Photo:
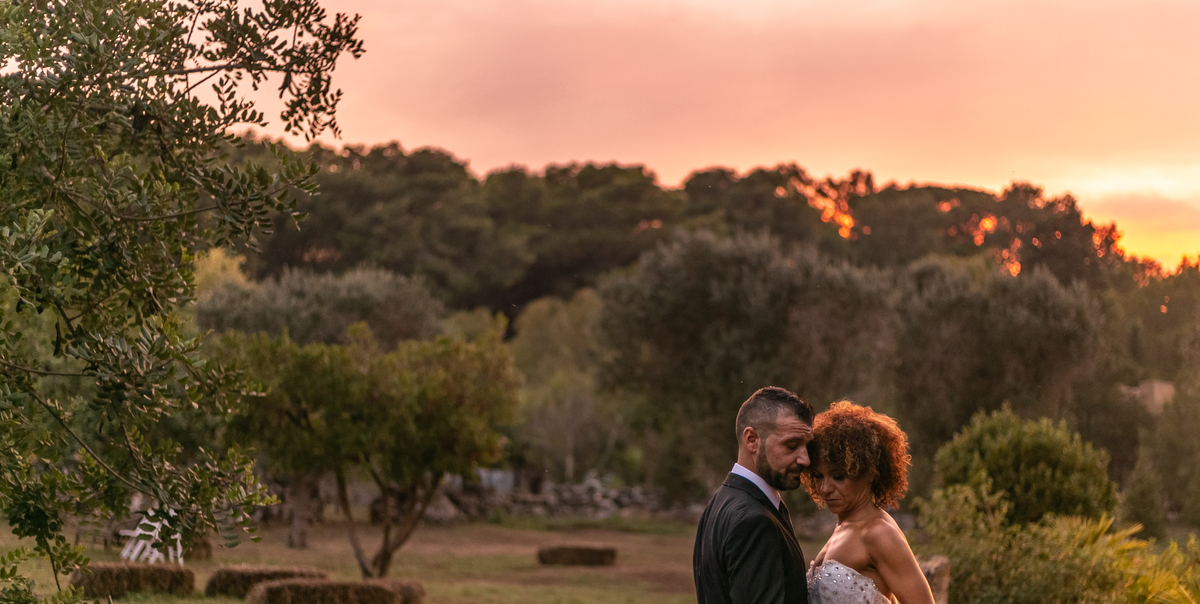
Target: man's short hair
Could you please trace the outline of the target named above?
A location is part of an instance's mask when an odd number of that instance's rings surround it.
[[[787,413],[810,425],[814,422],[814,412],[811,405],[786,389],[772,386],[759,389],[742,404],[736,419],[737,439],[739,443],[746,427],[754,427],[762,439],[773,431],[780,413]]]

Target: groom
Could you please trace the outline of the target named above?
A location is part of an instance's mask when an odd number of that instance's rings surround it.
[[[737,463],[709,502],[699,523],[693,560],[694,576],[699,604],[791,604],[807,602],[807,588],[803,556],[793,530],[789,514],[781,499],[780,492],[800,487],[800,472],[809,462],[806,446],[812,437],[813,409],[809,404],[784,388],[768,387],[757,391],[742,405],[736,420],[739,449]]]

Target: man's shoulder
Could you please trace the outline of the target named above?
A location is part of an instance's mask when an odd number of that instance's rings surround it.
[[[720,487],[713,496],[709,503],[709,511],[725,522],[733,522],[738,523],[752,519],[771,519],[773,515],[763,502],[751,492],[740,485],[731,485],[727,483]],[[750,488],[757,488],[753,484],[746,481]]]

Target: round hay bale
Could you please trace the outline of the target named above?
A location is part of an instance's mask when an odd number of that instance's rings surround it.
[[[385,586],[370,582],[331,581],[320,579],[305,579],[301,578],[261,582],[254,586],[247,595],[245,600],[246,604],[401,604],[400,595]]]
[[[256,584],[268,581],[296,578],[324,579],[328,576],[318,569],[309,567],[288,567],[258,566],[241,564],[218,568],[206,583],[205,592],[206,597],[225,596],[243,599]]]
[[[193,572],[175,565],[134,562],[91,562],[87,567],[73,571],[69,581],[71,585],[82,590],[84,598],[90,599],[111,597],[117,598],[133,592],[163,593],[180,596],[191,595],[194,589],[195,578]]]
[[[616,557],[616,549],[611,547],[587,546],[579,546],[558,546],[542,548],[538,550],[538,561],[544,565],[572,565],[595,566],[610,566],[615,565]]]
[[[425,589],[422,583],[418,581],[412,580],[378,579],[370,579],[365,582],[380,585],[388,589],[398,595],[398,604],[424,604]]]

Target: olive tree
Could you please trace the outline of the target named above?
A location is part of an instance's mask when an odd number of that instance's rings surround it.
[[[243,92],[276,76],[284,106],[281,118],[290,132],[312,137],[326,130],[338,133],[335,110],[341,92],[331,89],[330,74],[342,53],[361,54],[354,17],[327,15],[314,0],[266,0],[246,9],[233,0],[6,0],[0,6],[0,170],[0,271],[11,294],[0,307],[0,506],[14,535],[31,540],[32,548],[0,561],[5,600],[34,600],[31,582],[16,565],[25,556],[49,558],[57,578],[87,561],[61,534],[68,513],[122,513],[129,495],[140,492],[155,503],[145,517],[165,523],[161,539],[191,538],[211,528],[234,541],[252,506],[265,498],[243,453],[203,451],[190,463],[177,463],[178,447],[169,441],[149,442],[144,436],[159,422],[191,408],[223,413],[237,387],[234,375],[203,359],[197,338],[185,337],[176,311],[192,297],[194,254],[212,246],[253,239],[274,212],[292,213],[291,190],[310,190],[316,168],[276,146],[274,167],[228,165],[221,153],[239,142],[230,129],[267,123]],[[48,346],[25,346],[20,320],[27,308],[48,319]],[[57,379],[77,380],[71,388],[46,387]],[[210,102],[198,95],[211,89]]]
[[[469,342],[459,338],[442,337],[432,341],[405,341],[372,366],[374,388],[355,399],[348,399],[353,408],[342,411],[344,417],[358,417],[363,422],[351,445],[349,462],[336,470],[338,495],[356,559],[363,577],[385,577],[395,553],[411,536],[447,475],[469,476],[481,465],[499,460],[504,440],[497,428],[515,420],[520,382],[509,349],[501,342],[502,325]],[[378,485],[384,508],[381,541],[373,554],[369,554],[355,531],[346,489],[347,470],[362,470]],[[391,495],[398,494],[399,512],[393,519]]]
[[[499,428],[515,419],[519,381],[510,352],[501,341],[502,325],[471,341],[445,337],[430,341],[403,340],[392,352],[381,349],[362,322],[351,328],[346,345],[317,343],[300,346],[284,336],[273,339],[264,332],[250,337],[233,331],[222,336],[215,351],[238,361],[259,384],[263,392],[252,398],[231,425],[231,436],[259,447],[270,468],[291,475],[296,483],[309,484],[331,472],[336,480],[339,502],[358,566],[364,578],[386,576],[394,553],[410,538],[446,475],[469,476],[478,466],[498,459],[503,444]],[[368,550],[355,527],[346,483],[352,476],[366,476],[378,487],[384,510],[399,513],[383,513],[381,542],[373,552]],[[302,526],[293,524],[293,546],[303,539]]]
[[[883,273],[828,260],[809,248],[787,249],[769,235],[738,234],[726,239],[702,232],[681,234],[644,255],[631,271],[614,275],[598,289],[604,308],[599,328],[612,352],[602,361],[601,380],[630,400],[642,401],[635,419],[661,432],[664,438],[654,480],[666,488],[669,498],[701,497],[724,476],[735,441],[732,428],[739,404],[760,386],[784,386],[817,403],[850,397],[869,402],[881,401],[887,385],[876,380],[887,373],[876,369],[888,363],[893,317],[890,283]]]
[[[347,344],[350,326],[361,321],[366,322],[377,339],[390,347],[405,339],[429,339],[441,332],[444,309],[419,277],[404,277],[379,268],[359,267],[341,274],[318,273],[297,269],[284,269],[279,278],[269,278],[257,283],[239,283],[231,279],[215,287],[211,295],[196,305],[197,321],[202,328],[222,331],[231,329],[249,333],[264,331],[276,337],[286,331],[288,337],[302,344],[321,342]]]

